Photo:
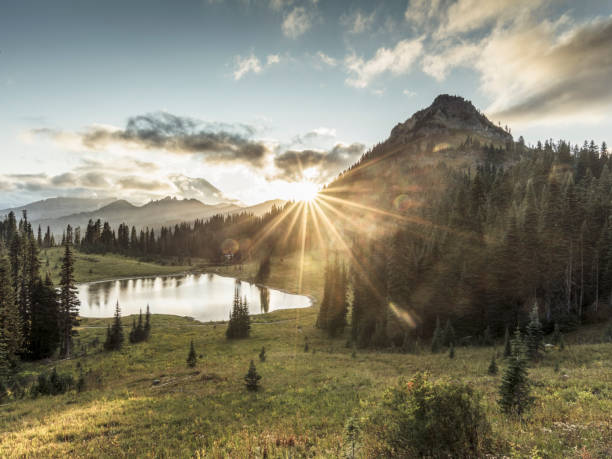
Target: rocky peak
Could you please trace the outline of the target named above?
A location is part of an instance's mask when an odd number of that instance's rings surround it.
[[[512,136],[500,127],[496,126],[477,110],[471,102],[461,97],[444,94],[436,97],[430,106],[417,112],[405,122],[397,124],[393,129],[389,140],[400,143],[407,143],[427,137],[441,136],[460,132],[477,135],[485,140],[498,143],[512,140]]]

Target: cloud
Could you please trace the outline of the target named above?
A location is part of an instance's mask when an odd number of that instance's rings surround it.
[[[344,62],[347,69],[352,75],[346,79],[346,83],[353,87],[362,88],[366,87],[376,78],[385,73],[390,73],[397,76],[407,73],[411,68],[413,64],[421,54],[423,49],[423,37],[411,40],[402,40],[396,44],[394,48],[379,48],[371,59],[366,60],[353,54],[347,57]]]
[[[416,92],[406,89],[405,88],[402,92],[405,96],[409,97],[413,97],[416,96]]]
[[[336,129],[332,128],[323,127],[319,127],[303,134],[294,136],[291,141],[291,145],[305,145],[312,146],[331,141],[336,138],[337,133]]]
[[[478,63],[482,76],[484,89],[496,98],[489,110],[495,118],[511,121],[532,121],[602,115],[609,110],[612,102],[612,16],[575,26],[558,34],[558,30],[564,19],[557,23],[543,23],[535,27],[507,31],[498,31],[487,40],[482,58]],[[509,69],[515,78],[504,75],[497,75],[488,67],[499,62],[498,52],[506,53],[511,62]]]
[[[446,13],[445,21],[441,24],[437,34],[442,37],[446,37],[459,33],[466,33],[496,23],[500,24],[508,22],[512,22],[521,16],[525,16],[530,14],[544,4],[547,0],[498,0],[485,2],[478,0],[459,0],[450,5]]]
[[[445,50],[438,54],[433,54],[427,55],[423,58],[422,63],[423,71],[439,81],[443,81],[447,76],[449,71],[455,67],[471,61],[476,58],[481,50],[479,45],[475,44],[459,44]]]
[[[340,17],[340,23],[348,29],[348,33],[356,35],[370,30],[374,22],[376,13],[375,11],[367,15],[360,10],[358,10],[350,14],[345,14]]]
[[[235,61],[235,66],[233,74],[235,81],[242,79],[246,75],[251,72],[257,74],[262,71],[262,67],[260,62],[258,58],[252,54],[246,57],[236,56]]]
[[[277,54],[272,54],[267,56],[267,66],[272,65],[280,62],[280,56]]]
[[[365,152],[365,148],[364,144],[354,143],[350,145],[338,144],[328,151],[308,150],[289,150],[274,158],[274,164],[278,171],[274,178],[280,179],[291,182],[299,182],[307,179],[315,181],[318,183],[323,183],[336,175],[359,158]]]
[[[313,19],[311,13],[307,11],[304,7],[299,6],[294,8],[285,16],[281,27],[284,35],[290,38],[295,39],[307,32],[312,26]]]
[[[80,134],[71,133],[70,137],[78,137],[82,146],[92,150],[102,150],[112,144],[117,144],[127,147],[148,150],[160,150],[172,153],[200,155],[205,161],[214,163],[239,162],[258,167],[262,166],[265,158],[270,152],[263,142],[251,139],[254,129],[244,125],[235,125],[236,133],[226,129],[229,125],[206,124],[193,118],[178,116],[163,112],[130,117],[124,129],[112,129],[100,127],[93,127]],[[60,142],[67,135],[62,131],[35,130],[35,134],[49,136]]]
[[[411,0],[408,4],[405,13],[405,20],[416,24],[421,24],[435,17],[441,9],[441,0]]]
[[[116,180],[115,184],[126,190],[134,190],[157,191],[172,191],[172,187],[166,182],[158,180],[153,180],[147,177],[131,175],[121,177]]]
[[[320,62],[326,65],[331,67],[335,67],[337,65],[337,61],[336,59],[329,56],[321,51],[316,52],[316,56]]]

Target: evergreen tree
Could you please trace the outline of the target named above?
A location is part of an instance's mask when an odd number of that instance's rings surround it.
[[[454,359],[455,355],[455,350],[454,343],[451,341],[449,352],[449,357],[450,359]]]
[[[60,330],[58,326],[60,318],[60,306],[57,292],[49,274],[47,274],[44,282],[39,279],[35,283],[32,293],[31,334],[27,353],[27,357],[31,359],[40,359],[50,357],[58,347],[60,342]]]
[[[507,328],[507,325],[505,329],[504,344],[504,348],[503,357],[506,358],[510,357],[512,353],[511,347],[511,343],[508,326]]]
[[[527,337],[526,341],[527,347],[527,355],[531,360],[535,360],[539,358],[542,345],[543,333],[541,324],[539,320],[539,316],[537,304],[535,304],[530,314],[530,321],[527,327]]]
[[[488,369],[488,374],[492,375],[496,375],[498,372],[498,367],[496,362],[495,355],[493,355],[489,366]]]
[[[452,342],[453,344],[455,341],[455,332],[450,319],[448,319],[444,330],[443,341],[445,346],[450,346]]]
[[[246,386],[248,390],[253,391],[258,390],[259,386],[259,381],[261,380],[261,376],[257,373],[255,365],[251,359],[248,372],[245,377]]]
[[[259,354],[259,358],[261,362],[265,362],[266,360],[266,352],[265,347],[262,346],[261,350]]]
[[[66,358],[70,356],[71,352],[73,336],[77,335],[74,328],[78,323],[78,314],[80,302],[77,296],[78,289],[75,284],[74,273],[74,260],[70,244],[66,242],[62,261],[62,265],[60,279],[60,291],[59,295],[60,305],[60,357]]]
[[[528,407],[531,402],[530,391],[530,384],[528,378],[527,367],[526,350],[521,335],[520,330],[517,326],[512,343],[512,354],[508,361],[508,366],[504,373],[500,389],[500,396],[499,403],[503,412],[507,414],[514,414],[521,415]]]
[[[494,343],[493,337],[490,328],[488,324],[483,333],[482,345],[486,346],[492,346]]]
[[[555,322],[554,327],[552,338],[552,343],[555,345],[559,345],[561,340],[561,335],[560,328],[558,322]]]
[[[151,316],[150,309],[148,303],[145,317],[144,332],[144,339],[146,340],[149,338],[151,330],[151,320],[150,322]]]
[[[20,316],[16,305],[10,265],[8,261],[4,257],[0,257],[0,344],[2,347],[2,353],[6,355],[8,365],[14,365],[17,361],[17,354],[22,350],[23,337],[21,333],[22,329],[20,325]]]
[[[440,351],[443,346],[443,332],[440,325],[439,315],[436,319],[436,327],[432,336],[431,349],[432,353],[436,353]]]
[[[186,360],[188,366],[192,368],[196,366],[197,361],[197,357],[194,346],[193,340],[191,340],[190,347],[190,348],[187,359]]]
[[[123,331],[123,327],[121,321],[121,317],[120,306],[117,300],[112,326],[108,330],[107,335],[107,339],[104,345],[104,348],[109,351],[118,350],[122,347],[124,339]]]
[[[230,315],[228,325],[226,332],[226,336],[228,339],[245,338],[249,336],[250,332],[250,317],[246,297],[243,299],[240,298],[238,287],[235,288],[232,310],[230,311]]]

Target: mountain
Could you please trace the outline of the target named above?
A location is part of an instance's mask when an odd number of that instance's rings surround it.
[[[196,199],[178,199],[171,197],[167,197],[160,200],[155,200],[141,206],[136,206],[125,200],[116,200],[96,210],[75,213],[57,218],[32,219],[32,223],[35,227],[39,225],[43,228],[50,227],[52,232],[60,235],[69,223],[73,227],[85,228],[89,220],[95,220],[99,219],[103,222],[107,221],[114,228],[123,223],[140,228],[148,227],[157,229],[163,226],[174,225],[183,222],[192,222],[197,219],[205,219],[218,214],[233,214],[243,212],[252,213],[256,215],[263,215],[274,205],[284,205],[285,201],[281,200],[268,201],[249,207],[242,207],[232,203],[205,204]]]
[[[385,141],[375,146],[320,193],[321,197],[344,214],[345,220],[363,228],[380,228],[383,217],[383,212],[406,215],[434,200],[440,191],[444,189],[449,170],[470,170],[492,158],[499,162],[510,161],[514,159],[508,154],[516,147],[511,134],[490,121],[470,102],[461,97],[448,95],[439,95],[430,106],[415,113],[403,123],[398,123]],[[378,210],[376,222],[372,220],[372,212],[368,208]]]
[[[28,217],[31,221],[45,219],[54,219],[76,213],[94,211],[116,200],[113,198],[83,198],[61,197],[56,197],[30,203],[23,206],[8,209],[0,210],[0,216],[3,216],[13,211],[19,219],[23,210],[27,211]]]

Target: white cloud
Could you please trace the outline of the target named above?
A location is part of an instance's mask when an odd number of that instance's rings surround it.
[[[530,14],[549,0],[497,0],[484,2],[479,0],[459,0],[449,6],[446,14],[446,18],[438,31],[439,37],[446,37],[458,33],[463,33],[473,31],[490,24],[511,22],[522,16],[526,16]]]
[[[419,24],[431,19],[436,16],[442,8],[441,0],[411,0],[408,4],[405,13],[405,20],[415,24]]]
[[[358,9],[357,11],[350,14],[346,14],[341,16],[340,20],[341,24],[348,28],[348,33],[355,34],[360,34],[372,28],[375,18],[375,11],[367,15]]]
[[[480,50],[479,46],[475,44],[460,44],[449,48],[438,54],[430,54],[424,57],[422,61],[423,71],[439,81],[443,81],[446,77],[450,69],[469,62],[476,58]]]
[[[318,52],[317,52],[316,56],[322,63],[331,67],[335,67],[337,65],[337,61],[335,58],[331,57],[320,51]]]
[[[267,66],[278,63],[280,62],[280,55],[276,54],[272,54],[267,56]]]
[[[312,25],[312,16],[305,8],[300,6],[301,7],[296,7],[289,13],[285,17],[282,24],[282,30],[285,36],[294,39],[302,35],[310,29]]]
[[[362,88],[366,87],[376,78],[383,74],[388,72],[394,75],[401,75],[407,73],[411,68],[413,64],[421,54],[423,49],[422,38],[411,40],[403,40],[397,43],[394,48],[379,48],[371,59],[366,60],[353,54],[346,57],[344,62],[347,69],[352,75],[346,79],[346,83],[353,87]]]
[[[416,92],[406,89],[405,89],[401,92],[408,97],[412,97],[416,96]]]
[[[240,56],[236,56],[235,61],[235,68],[233,74],[235,80],[239,80],[249,73],[252,72],[256,74],[260,73],[262,71],[262,67],[260,62],[258,58],[252,54],[244,58]]]

